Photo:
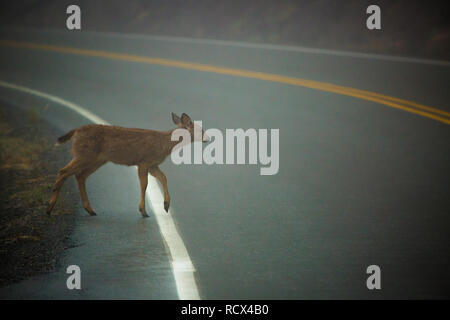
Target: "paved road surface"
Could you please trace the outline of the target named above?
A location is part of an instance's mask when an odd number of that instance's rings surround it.
[[[156,64],[0,45],[0,80],[20,85],[54,95],[75,103],[116,125],[166,130],[172,127],[170,112],[187,113],[197,120],[202,120],[205,128],[280,128],[280,170],[276,176],[260,176],[258,165],[174,165],[168,160],[161,166],[168,178],[177,229],[196,269],[196,286],[202,299],[407,298],[450,297],[449,216],[449,126],[445,123],[365,99],[283,83]],[[177,285],[171,270],[171,259],[154,217],[143,221],[138,212],[138,182],[135,169],[108,165],[88,179],[88,194],[99,216],[92,218],[79,209],[75,238],[81,245],[68,251],[62,264],[79,264],[83,271],[83,290],[76,292],[65,289],[66,274],[63,269],[0,290],[1,298],[121,298],[178,299]],[[160,58],[261,72],[318,81],[371,91],[450,111],[450,66],[373,59],[205,43],[89,33],[1,31],[1,39]],[[45,118],[63,132],[90,121],[51,102]],[[374,292],[366,289],[366,267],[372,264],[380,265],[382,272],[382,290]],[[0,87],[1,99],[20,105],[33,98]]]

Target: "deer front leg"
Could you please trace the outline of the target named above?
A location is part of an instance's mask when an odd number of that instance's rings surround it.
[[[138,174],[140,182],[141,192],[140,199],[139,210],[144,218],[149,217],[147,213],[146,214],[145,203],[145,194],[148,182],[148,167],[144,165],[139,165],[138,168]]]
[[[170,204],[170,196],[167,187],[167,179],[164,173],[160,170],[158,166],[156,166],[149,169],[150,174],[160,181],[163,187],[164,193],[164,208],[166,212],[168,212]]]

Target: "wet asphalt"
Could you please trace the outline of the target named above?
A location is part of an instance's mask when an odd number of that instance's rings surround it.
[[[441,298],[450,296],[450,268],[449,125],[376,103],[337,94],[277,83],[155,65],[0,46],[0,79],[55,95],[78,104],[114,125],[162,130],[173,128],[170,112],[187,112],[194,120],[202,120],[204,128],[276,128],[280,130],[280,165],[278,175],[260,176],[259,165],[174,165],[168,158],[161,168],[167,175],[177,227],[196,269],[195,279],[202,299]],[[138,211],[139,189],[136,169],[107,164],[88,179],[88,195],[99,216],[91,217],[79,208],[74,240],[79,245],[66,251],[59,270],[0,289],[1,298],[128,299],[178,299],[168,254],[154,217],[142,219]],[[450,67],[231,46],[166,41],[141,37],[127,37],[90,33],[1,31],[1,39],[34,42],[179,60],[286,75],[343,85],[390,95],[450,111]],[[90,121],[54,104],[49,104],[44,118],[64,132]],[[380,265],[382,272],[382,290],[372,292],[366,288],[366,267],[373,264]],[[65,266],[78,264],[82,271],[82,290],[67,290]],[[28,98],[0,87],[1,98],[25,105]]]

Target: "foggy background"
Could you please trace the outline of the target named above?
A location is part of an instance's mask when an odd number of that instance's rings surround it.
[[[2,2],[0,6],[0,22],[2,26],[12,26],[65,29],[67,16],[66,9],[69,4],[76,4],[81,7],[82,21],[82,30],[125,32],[191,37],[279,44],[285,44],[334,49],[450,60],[450,25],[448,1],[425,1],[421,0],[407,1],[383,0],[379,1],[351,0],[342,1],[322,0],[231,0],[223,1],[201,0],[77,0],[24,0]],[[366,25],[366,8],[371,4],[378,4],[381,9],[382,30],[367,30]]]

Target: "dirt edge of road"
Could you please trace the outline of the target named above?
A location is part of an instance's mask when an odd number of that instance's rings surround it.
[[[45,212],[45,207],[51,193],[58,169],[64,166],[70,159],[70,154],[61,148],[56,148],[54,144],[60,132],[40,118],[40,108],[32,108],[28,110],[23,110],[4,102],[0,101],[0,258],[0,287],[14,283],[29,277],[55,270],[64,251],[74,245],[70,238],[75,224],[74,210],[78,205],[78,195],[73,181],[68,181],[62,189],[57,203],[50,217]]]

